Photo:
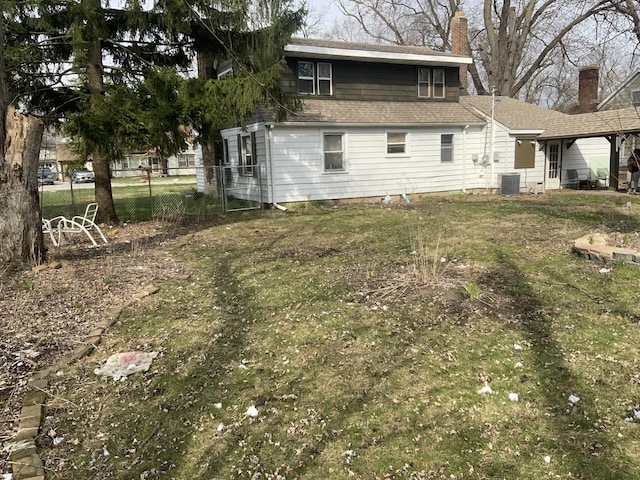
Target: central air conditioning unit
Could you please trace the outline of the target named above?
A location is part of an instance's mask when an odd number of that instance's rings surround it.
[[[499,174],[498,178],[500,187],[500,195],[518,195],[520,192],[520,174],[516,173],[510,173],[508,174]]]

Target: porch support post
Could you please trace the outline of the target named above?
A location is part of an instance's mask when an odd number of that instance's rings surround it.
[[[609,177],[609,189],[612,190],[617,191],[619,186],[619,181],[618,177],[619,169],[619,151],[617,148],[617,135],[611,135],[606,137],[610,144],[610,154]]]

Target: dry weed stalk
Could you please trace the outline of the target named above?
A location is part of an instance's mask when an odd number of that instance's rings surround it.
[[[426,233],[420,228],[414,238],[414,253],[413,276],[415,281],[422,285],[436,285],[442,283],[444,275],[451,263],[447,261],[446,248],[441,245],[442,235],[438,235],[435,246],[430,249]]]

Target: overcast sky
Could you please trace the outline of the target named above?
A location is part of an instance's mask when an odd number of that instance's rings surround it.
[[[330,30],[335,20],[341,16],[341,14],[338,8],[336,0],[307,0],[312,18],[316,18],[320,17],[322,25],[321,31]]]

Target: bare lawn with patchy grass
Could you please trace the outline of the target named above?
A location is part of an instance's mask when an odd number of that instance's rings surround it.
[[[574,239],[593,232],[617,233],[633,238],[640,229],[640,206],[626,207],[627,196],[561,193],[535,196],[499,197],[473,195],[414,199],[410,205],[302,205],[285,213],[277,211],[232,214],[210,225],[166,238],[164,242],[138,242],[137,255],[128,261],[173,265],[152,277],[162,285],[158,293],[126,309],[90,356],[51,379],[45,423],[37,440],[49,479],[432,479],[538,479],[543,478],[640,479],[640,269],[617,264],[608,272],[570,252]],[[93,371],[114,353],[131,351],[159,352],[149,370],[120,381],[98,377]],[[20,302],[37,302],[43,279],[31,273],[29,287],[22,290]],[[104,285],[118,283],[118,269],[108,269]],[[95,258],[95,272],[114,258],[112,254]],[[129,263],[129,281],[135,283],[135,263]],[[115,287],[95,290],[109,296]]]

